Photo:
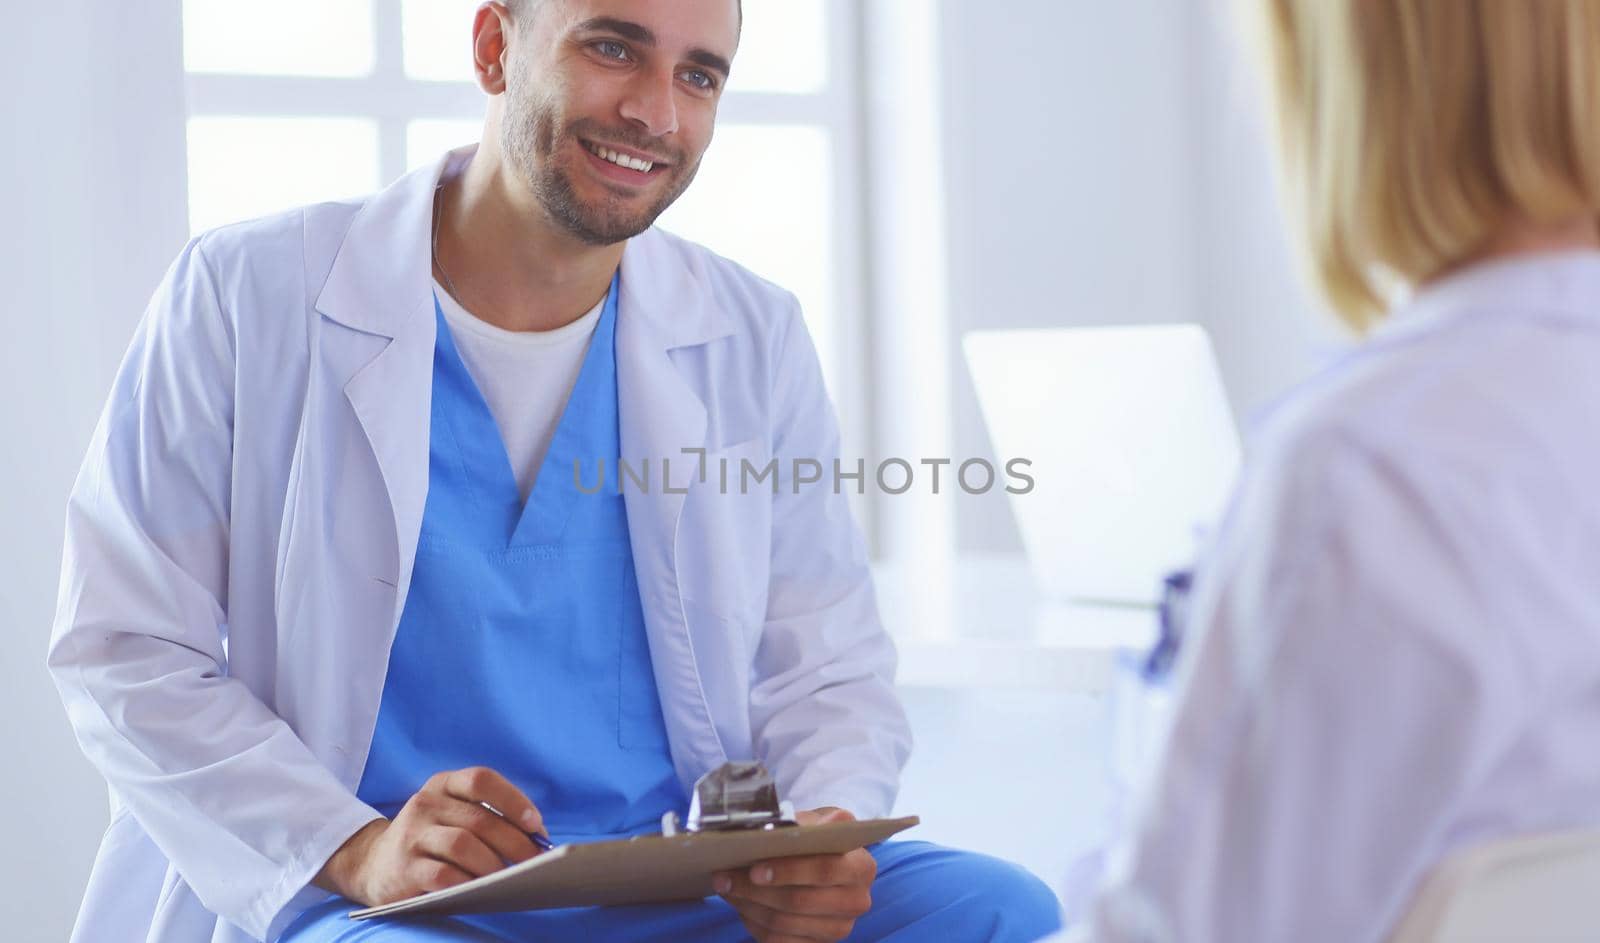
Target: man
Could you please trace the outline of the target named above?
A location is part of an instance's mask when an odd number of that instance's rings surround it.
[[[861,542],[837,489],[796,482],[782,468],[793,457],[832,463],[839,443],[815,355],[792,297],[716,256],[649,227],[695,176],[741,27],[737,0],[526,0],[480,7],[472,31],[478,82],[491,97],[483,141],[361,203],[320,205],[206,234],[188,245],[157,294],[122,370],[71,502],[62,595],[49,662],[86,752],[110,781],[117,804],[77,927],[79,940],[642,940],[1032,939],[1055,927],[1054,897],[1035,880],[1001,862],[912,842],[765,863],[717,878],[718,899],[666,907],[568,910],[375,925],[346,921],[347,911],[457,884],[536,854],[532,835],[570,841],[650,832],[700,775],[731,758],[761,758],[807,822],[889,813],[910,736],[892,689],[893,651],[877,620]],[[780,457],[774,488],[721,488],[703,468],[763,466]],[[645,472],[643,483],[617,474],[617,459]]]

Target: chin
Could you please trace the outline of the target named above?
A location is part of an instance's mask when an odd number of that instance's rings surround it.
[[[615,245],[647,230],[674,199],[672,178],[664,179],[648,189],[619,192],[598,181],[584,179],[581,174],[556,173],[547,178],[556,184],[545,191],[545,208],[572,234],[591,246]]]
[[[655,216],[646,214],[633,214],[621,215],[599,211],[586,211],[567,221],[569,231],[585,242],[594,245],[613,245],[639,235],[655,223]]]
[[[646,199],[627,200],[623,206],[614,201],[587,201],[578,207],[573,221],[580,224],[581,228],[597,235],[604,235],[606,243],[622,241],[637,235],[650,228],[665,208]]]

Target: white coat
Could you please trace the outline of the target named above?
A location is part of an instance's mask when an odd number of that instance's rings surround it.
[[[1600,251],[1533,256],[1479,265],[1425,288],[1364,346],[1280,406],[1260,439],[1228,521],[1196,582],[1175,722],[1136,833],[1088,923],[1069,939],[1114,943],[1382,943],[1428,873],[1456,851],[1509,836],[1600,825],[1600,497],[1600,451],[1594,432],[1600,399]]]
[[[364,201],[323,204],[202,234],[184,249],[153,298],[121,369],[69,502],[65,558],[49,665],[83,749],[111,786],[113,809],[74,934],[74,941],[239,941],[274,937],[297,912],[328,895],[307,885],[329,856],[376,812],[356,798],[384,683],[388,652],[406,599],[427,487],[430,390],[435,333],[429,266],[431,204],[444,161]],[[626,505],[650,649],[676,768],[685,786],[729,758],[763,758],[797,807],[839,805],[866,817],[890,812],[910,731],[892,688],[895,652],[878,619],[862,540],[832,482],[791,489],[790,458],[814,458],[831,468],[839,439],[817,360],[794,297],[705,250],[654,229],[626,245],[616,344],[622,451],[636,466],[649,457],[653,488],[628,487]],[[780,488],[720,491],[718,457],[759,467],[779,456]],[[683,448],[706,448],[711,470],[704,483]],[[661,487],[661,459],[670,462],[674,494]]]

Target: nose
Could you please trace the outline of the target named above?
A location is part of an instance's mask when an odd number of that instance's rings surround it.
[[[679,130],[674,86],[675,77],[669,72],[664,75],[650,71],[639,73],[629,85],[620,106],[621,117],[637,125],[651,136],[663,137]]]

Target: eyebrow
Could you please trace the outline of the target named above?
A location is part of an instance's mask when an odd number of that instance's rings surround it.
[[[658,39],[650,29],[638,23],[613,17],[603,16],[588,19],[580,23],[576,28],[579,32],[610,32],[643,46],[655,48]],[[708,50],[696,47],[687,53],[686,59],[699,66],[718,72],[725,77],[731,73],[731,63],[724,57]]]

